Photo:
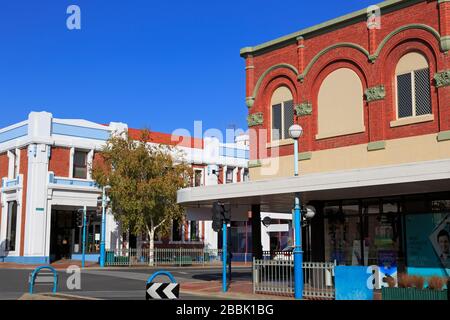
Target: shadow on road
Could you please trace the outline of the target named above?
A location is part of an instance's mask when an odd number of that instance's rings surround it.
[[[220,272],[216,272],[218,273],[198,274],[192,275],[192,278],[196,280],[207,281],[218,281],[222,280],[222,273]],[[231,278],[234,280],[247,281],[251,281],[252,277],[251,272],[232,272]]]

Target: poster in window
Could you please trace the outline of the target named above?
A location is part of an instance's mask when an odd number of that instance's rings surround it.
[[[430,235],[430,240],[432,244],[436,254],[438,257],[443,267],[450,270],[450,215],[447,215],[438,225],[433,231]]]

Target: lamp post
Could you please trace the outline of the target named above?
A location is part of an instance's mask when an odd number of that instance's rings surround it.
[[[107,199],[106,190],[110,189],[112,187],[108,186],[104,186],[102,192],[102,215],[101,232],[100,253],[100,267],[104,267],[105,265],[105,260],[106,252],[105,247],[106,227],[106,215]]]
[[[303,268],[302,270],[303,259],[301,228],[301,223],[302,219],[301,215],[300,194],[295,192],[294,215],[294,234],[295,239],[294,254],[294,285],[295,299],[302,299],[303,295]],[[289,129],[289,134],[292,139],[294,139],[294,170],[295,176],[298,176],[298,139],[303,135],[303,131],[302,126],[294,124]]]

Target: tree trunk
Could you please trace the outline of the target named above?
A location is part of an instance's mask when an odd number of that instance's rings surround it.
[[[155,228],[153,227],[151,227],[148,232],[149,238],[149,265],[152,266],[154,265],[154,238]]]

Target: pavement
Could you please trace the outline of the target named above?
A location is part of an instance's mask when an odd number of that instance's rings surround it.
[[[53,265],[58,269],[58,295],[48,294],[51,289],[48,285],[37,286],[32,296],[27,295],[28,291],[28,277],[34,266],[21,266],[21,268],[7,268],[3,264],[0,270],[0,300],[28,300],[32,299],[47,300],[51,299],[68,300],[102,299],[113,300],[145,300],[145,287],[148,277],[155,272],[161,270],[170,271],[180,285],[180,300],[264,300],[281,299],[286,300],[291,298],[286,297],[259,295],[253,294],[251,268],[234,266],[232,274],[232,280],[227,293],[223,293],[221,279],[222,273],[221,267],[185,267],[157,268],[144,267],[136,268],[99,268],[95,264],[81,271],[81,288],[77,290],[68,290],[67,281],[71,274],[67,274],[64,269],[74,263],[70,262],[66,264]]]

